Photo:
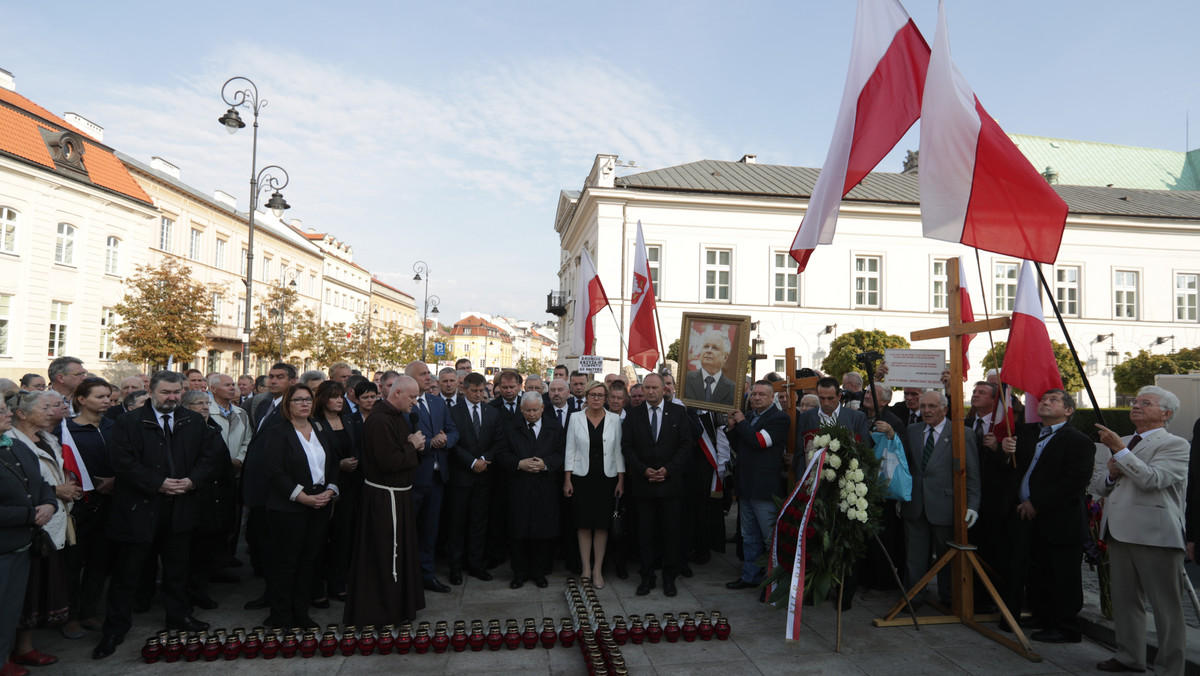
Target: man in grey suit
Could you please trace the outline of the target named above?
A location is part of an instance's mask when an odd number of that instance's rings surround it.
[[[731,349],[731,344],[727,334],[721,330],[711,329],[700,335],[701,349],[699,355],[700,366],[698,370],[686,373],[684,398],[702,401],[707,401],[730,406],[734,405],[735,383],[723,374],[723,370]]]
[[[923,422],[908,427],[903,440],[913,481],[911,501],[902,504],[907,555],[907,586],[912,587],[930,568],[931,548],[939,559],[948,549],[947,543],[954,538],[954,515],[952,425],[947,418],[948,402],[942,392],[928,391],[921,395],[919,405]],[[981,494],[979,468],[974,434],[966,433],[964,437],[966,462],[967,500],[966,522],[969,529],[977,520]],[[951,572],[948,565],[938,574],[938,593],[942,604],[949,604],[952,598]]]
[[[847,429],[859,440],[870,446],[874,443],[869,431],[870,423],[864,413],[841,405],[841,395],[838,381],[831,377],[822,377],[817,383],[818,407],[798,414],[796,420],[796,451],[792,460],[795,471],[802,472],[805,455],[802,451],[806,448],[808,439],[817,433],[822,425],[837,424]]]
[[[1167,423],[1178,410],[1181,402],[1172,392],[1151,385],[1141,389],[1131,406],[1130,417],[1137,434],[1123,438],[1097,423],[1101,442],[1113,452],[1105,471],[1093,477],[1093,493],[1106,498],[1101,533],[1108,545],[1112,574],[1112,591],[1117,649],[1114,657],[1096,666],[1101,672],[1144,671],[1146,667],[1145,642],[1145,603],[1148,597],[1152,606],[1158,640],[1156,673],[1184,674],[1186,632],[1182,606],[1185,544],[1184,503],[1189,461],[1189,446],[1187,441],[1164,430]]]

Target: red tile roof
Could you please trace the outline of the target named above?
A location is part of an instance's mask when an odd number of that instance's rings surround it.
[[[147,204],[152,204],[151,198],[136,182],[110,149],[96,141],[92,136],[77,128],[25,97],[12,91],[0,87],[0,153],[5,153],[45,167],[55,172],[55,165],[38,128],[54,131],[70,131],[80,134],[84,141],[83,163],[92,182],[97,186]]]

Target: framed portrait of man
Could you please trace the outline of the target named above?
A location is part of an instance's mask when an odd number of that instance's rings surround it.
[[[745,388],[749,350],[750,317],[746,316],[683,313],[680,350],[682,387],[678,388],[680,400],[685,406],[726,413],[739,409]]]

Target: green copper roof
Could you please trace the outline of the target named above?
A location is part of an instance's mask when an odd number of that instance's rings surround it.
[[[1200,149],[1189,152],[1174,151],[1016,134],[1008,135],[1039,172],[1045,172],[1049,166],[1058,176],[1057,183],[1061,185],[1092,186],[1150,190],[1187,191],[1200,190]]]

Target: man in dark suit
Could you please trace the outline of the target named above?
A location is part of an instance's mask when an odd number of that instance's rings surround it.
[[[1190,452],[1185,513],[1186,547],[1187,559],[1196,564],[1195,544],[1200,537],[1200,418],[1194,424]]]
[[[520,413],[507,427],[507,441],[497,455],[497,463],[509,473],[510,508],[511,566],[513,574],[510,589],[520,588],[526,580],[532,580],[539,589],[549,586],[544,573],[551,567],[551,544],[559,529],[555,507],[563,485],[559,476],[563,467],[565,442],[563,430],[552,416],[546,415],[539,392],[525,392],[520,398]]]
[[[727,417],[726,434],[730,441],[737,459],[735,482],[743,543],[743,560],[741,577],[725,585],[731,589],[758,587],[765,571],[757,562],[765,546],[771,540],[777,515],[776,498],[782,497],[785,488],[781,468],[790,422],[788,416],[774,405],[774,391],[769,381],[761,380],[752,385],[749,399],[750,409],[749,415],[736,410]]]
[[[979,381],[974,384],[970,400],[970,411],[964,418],[964,429],[974,436],[980,463],[980,504],[978,521],[972,530],[972,543],[978,547],[978,554],[987,565],[998,571],[1002,569],[1010,548],[1006,538],[1006,515],[1012,508],[1008,472],[1005,468],[1007,457],[1000,447],[995,433],[997,424],[996,405],[999,400],[999,386],[986,381]],[[991,605],[985,588],[977,576],[975,580],[975,596],[979,612]]]
[[[493,579],[485,566],[485,542],[489,524],[490,494],[494,476],[500,467],[493,468],[496,453],[505,444],[506,432],[499,410],[485,403],[485,377],[479,373],[468,373],[465,377],[466,393],[463,402],[451,409],[450,414],[459,432],[459,440],[450,451],[449,527],[448,544],[450,563],[450,584],[461,585],[464,562],[468,573],[484,581]]]
[[[510,540],[508,536],[508,505],[510,492],[508,488],[509,473],[497,467],[493,471],[490,504],[491,521],[487,537],[487,568],[495,568],[507,559]],[[516,371],[506,369],[497,374],[495,385],[496,395],[489,404],[499,411],[503,426],[511,424],[513,420],[521,418],[518,398],[521,380]]]
[[[452,409],[459,403],[465,400],[463,395],[459,394],[459,378],[456,370],[449,368],[444,368],[439,371],[437,382],[440,396],[446,404],[448,408]]]
[[[721,330],[711,329],[700,335],[701,349],[699,353],[700,369],[686,373],[683,398],[702,401],[707,401],[722,405],[734,406],[735,383],[723,373],[727,357],[731,350],[731,345],[727,334]]]
[[[186,593],[190,535],[196,521],[195,489],[204,483],[218,465],[222,448],[218,430],[208,426],[200,414],[177,406],[185,385],[182,375],[171,371],[158,371],[151,380],[151,397],[144,407],[116,420],[110,451],[115,480],[112,494],[107,536],[116,546],[102,639],[92,653],[95,660],[110,656],[131,628],[133,596],[144,565],[151,552],[159,551],[162,558],[162,587],[168,630],[205,631],[209,625],[193,617]]]
[[[254,430],[243,464],[242,481],[243,504],[248,510],[246,522],[246,539],[252,567],[256,575],[266,575],[271,560],[267,550],[266,503],[269,490],[263,462],[267,432],[284,419],[279,408],[286,389],[297,382],[297,372],[294,366],[280,362],[271,367],[266,378],[267,393],[251,410],[251,420]],[[270,605],[265,590],[262,595],[245,603],[244,608],[248,610],[264,609]]]
[[[896,417],[900,419],[902,426],[897,429],[901,431],[912,425],[922,422],[921,413],[919,407],[919,401],[921,394],[921,389],[912,387],[907,387],[903,389],[903,399],[888,407]]]
[[[1009,557],[1000,569],[1006,580],[1002,588],[1005,604],[1015,616],[1019,616],[1023,598],[1028,598],[1035,619],[1043,628],[1030,636],[1035,640],[1056,643],[1080,642],[1080,630],[1076,616],[1084,604],[1080,562],[1083,553],[1084,495],[1094,467],[1095,445],[1088,437],[1067,422],[1075,409],[1074,399],[1061,389],[1050,389],[1042,395],[1037,408],[1041,424],[1022,425],[1015,436],[1003,440],[1002,458],[990,459],[982,471],[1000,474],[1006,479],[1005,548]],[[1016,467],[1005,460],[1015,456]],[[1026,578],[1026,570],[1035,572]]]
[[[663,593],[672,597],[677,593],[675,582],[680,566],[680,532],[683,479],[682,472],[689,459],[693,441],[686,409],[678,404],[663,402],[663,379],[655,373],[644,378],[645,405],[628,413],[623,424],[622,446],[627,468],[627,478],[631,494],[637,502],[642,580],[636,595],[647,595],[655,585],[655,560],[659,554],[663,559]]]
[[[822,425],[836,424],[847,429],[858,439],[869,446],[873,446],[873,441],[870,435],[868,420],[864,413],[841,405],[840,389],[837,380],[831,377],[822,377],[817,384],[818,407],[798,414],[796,420],[796,452],[793,458],[793,469],[802,473],[805,457],[804,450],[811,435],[816,433]]]
[[[423,584],[426,590],[441,593],[448,593],[451,588],[437,580],[435,572],[435,552],[444,487],[450,476],[449,451],[457,442],[459,434],[442,397],[427,394],[434,383],[426,362],[417,360],[407,365],[404,372],[418,383],[421,394],[413,405],[418,417],[418,430],[425,435],[425,447],[419,450],[420,462],[414,476],[412,492],[417,526]]]
[[[568,400],[568,404],[572,412],[580,410],[586,407],[586,401],[584,395],[584,389],[590,379],[590,375],[577,371],[570,373],[569,382],[569,392],[571,396]]]
[[[947,542],[954,538],[954,515],[952,425],[947,418],[948,401],[941,392],[927,391],[921,395],[919,404],[924,423],[909,426],[903,439],[913,483],[911,501],[902,504],[901,514],[904,519],[907,557],[907,585],[910,589],[931,567],[931,552],[940,558],[948,548]],[[974,434],[965,434],[967,501],[966,522],[971,528],[978,517],[980,494],[979,469]],[[952,598],[950,571],[948,565],[938,574],[938,593],[942,603],[948,604]]]

